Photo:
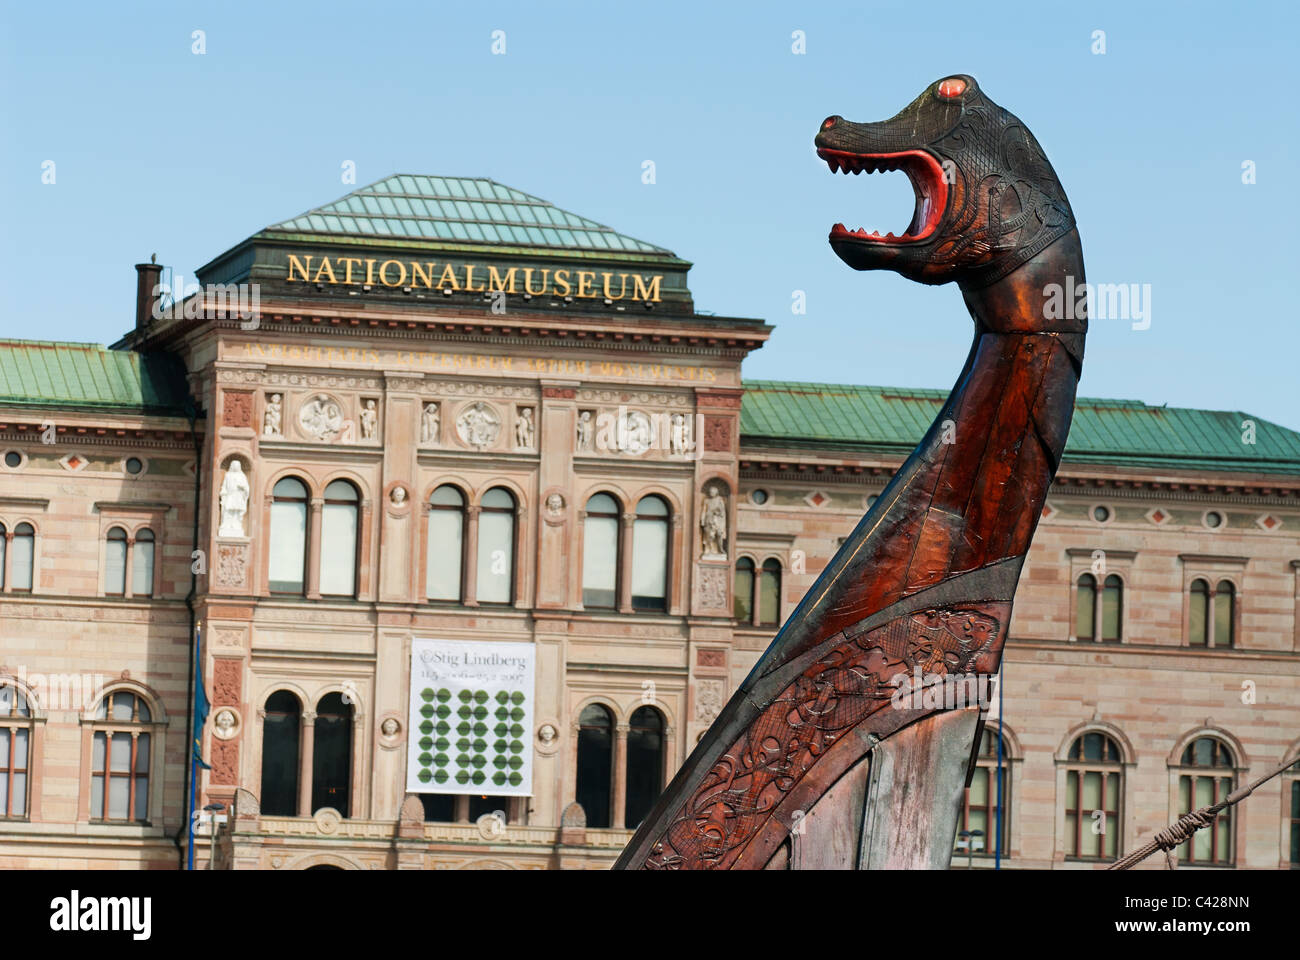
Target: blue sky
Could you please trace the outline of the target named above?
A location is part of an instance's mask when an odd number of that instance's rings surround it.
[[[1082,234],[1090,282],[1151,284],[1151,326],[1136,332],[1128,321],[1094,322],[1082,387],[1085,395],[1244,411],[1300,430],[1295,373],[1300,337],[1290,286],[1297,273],[1297,4],[1180,3],[826,4],[552,3],[5,3],[0,14],[0,243],[0,335],[111,342],[133,322],[134,264],[153,252],[184,275],[255,230],[346,194],[340,164],[355,161],[359,185],[395,172],[489,176],[693,260],[691,286],[699,309],[774,322],[774,339],[745,363],[750,377],[948,388],[969,347],[970,324],[955,286],[925,288],[893,274],[853,272],[833,255],[824,237],[834,221],[898,230],[910,218],[911,192],[902,174],[836,179],[812,153],[811,140],[825,115],[872,121],[893,115],[933,79],[964,71],[1034,130],[1068,191]],[[807,292],[807,314],[791,313],[794,290]],[[192,54],[192,31],[205,30],[206,54]],[[505,30],[506,54],[492,54],[492,31]],[[641,183],[645,159],[656,164],[656,184]],[[55,184],[40,182],[45,160],[55,160]],[[806,54],[791,53],[794,30],[806,35]],[[1093,31],[1105,30],[1106,53],[1093,54]],[[1255,163],[1256,184],[1241,183],[1246,160]]]

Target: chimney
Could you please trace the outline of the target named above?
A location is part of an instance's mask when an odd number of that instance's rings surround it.
[[[137,272],[136,331],[143,331],[153,319],[153,309],[158,297],[155,292],[160,280],[163,267],[156,263],[156,254],[153,254],[149,263],[136,264],[135,268]]]

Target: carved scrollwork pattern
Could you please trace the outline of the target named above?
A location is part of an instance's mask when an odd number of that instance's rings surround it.
[[[654,845],[643,866],[650,869],[715,869],[728,867],[786,797],[834,743],[889,704],[899,688],[895,677],[915,671],[940,676],[991,669],[999,652],[1007,606],[989,604],[980,609],[933,609],[906,615],[849,639],[840,633],[838,642],[786,686],[748,726],[745,733],[718,759]]]

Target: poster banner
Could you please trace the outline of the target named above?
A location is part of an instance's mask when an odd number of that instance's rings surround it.
[[[407,781],[408,793],[475,794],[501,796],[531,796],[534,677],[534,646],[529,643],[482,641],[414,639],[412,645]]]

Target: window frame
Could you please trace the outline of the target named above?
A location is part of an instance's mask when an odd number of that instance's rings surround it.
[[[291,473],[272,479],[271,486],[266,544],[267,564],[267,590],[269,595],[277,597],[306,597],[309,589],[309,559],[313,545],[311,541],[312,486],[302,477]],[[275,507],[276,503],[302,503],[304,516],[301,556],[302,564],[300,589],[295,590],[278,590],[271,576],[271,567],[275,546]],[[293,480],[302,486],[303,494],[302,498],[277,495],[275,488],[284,480]]]
[[[83,811],[84,819],[91,824],[118,826],[151,826],[158,813],[160,773],[165,780],[165,772],[162,768],[166,721],[155,699],[135,688],[118,686],[107,690],[90,711],[84,743],[85,755],[83,762],[86,790]],[[110,817],[112,780],[123,777],[128,780],[127,818]],[[112,770],[112,746],[114,737],[123,734],[130,736],[129,769],[124,773]],[[113,719],[110,703],[122,696],[132,697],[132,718],[128,720]],[[103,769],[95,768],[95,743],[98,736],[104,736]],[[145,752],[147,767],[142,773],[138,769],[141,735],[150,737]],[[135,816],[140,779],[144,781],[144,817]],[[99,816],[93,814],[97,775],[100,779],[101,807]],[[148,719],[140,719],[141,706],[148,711]]]
[[[463,605],[466,599],[466,586],[469,548],[468,525],[470,499],[465,489],[455,482],[445,481],[436,484],[424,500],[425,514],[425,548],[422,562],[424,566],[424,602],[436,605]],[[453,598],[429,597],[429,553],[433,546],[432,534],[434,510],[459,513],[460,525],[460,554],[457,596]],[[435,504],[432,499],[444,487],[455,491],[460,497],[460,505]]]
[[[1072,732],[1058,760],[1061,775],[1058,786],[1057,810],[1062,831],[1061,836],[1064,859],[1069,862],[1100,863],[1112,862],[1124,856],[1124,839],[1128,776],[1125,747],[1114,733],[1104,728],[1086,727]],[[1090,773],[1101,774],[1099,795],[1104,818],[1113,815],[1115,824],[1115,854],[1107,855],[1104,834],[1098,845],[1100,855],[1094,856],[1080,853],[1084,829],[1089,829],[1088,822],[1092,820],[1092,811],[1085,808],[1083,801],[1084,776]],[[1103,737],[1103,759],[1087,760],[1085,753],[1085,738],[1092,735]],[[1116,805],[1114,811],[1106,807],[1107,785],[1111,777],[1117,778],[1115,791]],[[1069,807],[1069,784],[1075,777],[1075,807]],[[1114,748],[1115,760],[1106,759],[1106,745]],[[1068,835],[1070,814],[1075,816],[1073,836]],[[1078,758],[1071,756],[1077,746]]]
[[[102,585],[103,595],[107,597],[124,598],[128,596],[127,585],[130,578],[130,535],[122,524],[115,523],[108,530],[103,538],[104,548],[103,581]],[[110,589],[117,585],[109,583],[110,571],[109,544],[121,543],[121,590]]]
[[[5,580],[4,591],[10,593],[34,593],[38,563],[37,550],[37,529],[35,524],[27,520],[15,522],[12,533],[7,534],[7,544],[5,560],[7,569]],[[14,542],[20,539],[30,540],[30,564],[26,586],[19,586],[16,582],[16,563],[15,556],[17,548]]]
[[[321,532],[319,548],[319,560],[322,582],[324,578],[324,568],[326,560],[326,550],[329,545],[329,539],[325,524],[325,511],[330,506],[344,506],[351,507],[353,512],[353,548],[351,562],[352,574],[350,591],[341,593],[327,593],[322,586],[321,595],[332,600],[349,599],[356,599],[359,595],[362,537],[362,494],[358,484],[349,478],[338,477],[326,483],[322,492],[321,511]],[[345,484],[351,491],[354,499],[341,499],[328,497],[329,488],[337,484]],[[306,535],[310,539],[310,502]]]
[[[1170,764],[1171,784],[1170,802],[1176,819],[1190,812],[1219,802],[1238,787],[1240,749],[1217,730],[1200,730],[1181,739],[1175,749],[1178,762]],[[1236,866],[1238,852],[1236,806],[1232,804],[1214,815],[1214,823],[1197,831],[1174,850],[1180,865],[1203,867],[1232,868]],[[1195,854],[1196,839],[1207,831],[1210,839],[1210,859],[1198,859]],[[1202,741],[1210,742],[1212,752],[1210,764],[1200,764],[1195,757],[1195,746]],[[1197,780],[1211,780],[1211,795],[1208,805],[1197,802]],[[1227,855],[1219,856],[1219,823],[1226,823]],[[1183,781],[1187,781],[1187,803],[1182,802]],[[1228,763],[1214,762],[1221,754]]]
[[[638,597],[633,594],[628,595],[633,613],[666,615],[670,610],[672,589],[672,552],[673,506],[667,497],[659,493],[651,492],[639,497],[633,511],[630,568],[627,573],[630,580],[634,579],[636,570],[638,526],[653,524],[662,526],[665,547],[662,559],[662,568],[664,584],[662,598],[648,598],[656,601],[661,600],[663,605],[642,603],[638,606]],[[662,514],[641,514],[641,506],[648,501],[658,501],[666,511]]]
[[[6,779],[5,802],[0,807],[0,822],[29,822],[32,814],[33,783],[36,773],[38,712],[29,691],[14,681],[0,683],[0,689],[12,690],[7,713],[0,715],[0,729],[8,732],[8,744],[3,764],[0,768],[0,778]],[[19,731],[26,732],[26,748],[25,765],[20,769],[15,767],[15,745]],[[18,774],[24,777],[22,813],[13,813],[15,794],[14,779]],[[22,713],[18,713],[20,701],[22,705]]]
[[[981,733],[981,742],[974,758],[972,777],[983,771],[987,774],[988,791],[982,808],[985,812],[986,822],[992,829],[985,832],[984,850],[967,853],[957,848],[958,833],[970,829],[971,786],[964,787],[961,806],[954,838],[953,858],[963,855],[975,858],[993,859],[998,855],[994,847],[1001,846],[1000,858],[1007,859],[1010,855],[1012,756],[1009,732],[1000,729],[995,722],[985,723]],[[1000,731],[1003,742],[1001,777],[998,777],[997,744]],[[999,778],[1002,786],[1000,804],[997,790]],[[997,823],[1001,823],[1001,833],[997,832]]]
[[[615,784],[618,773],[616,768],[618,727],[617,715],[612,706],[602,701],[593,701],[581,705],[577,711],[575,727],[574,760],[574,801],[581,804],[582,754],[582,733],[584,729],[605,731],[608,736],[607,759],[609,775],[604,788],[606,809],[597,817],[584,803],[583,808],[589,828],[602,829],[612,827],[615,819]],[[603,711],[604,724],[584,723],[582,718],[593,707]]]
[[[496,484],[484,492],[479,499],[478,508],[478,522],[479,526],[476,547],[475,602],[482,606],[506,608],[515,606],[517,598],[519,541],[520,523],[520,499],[514,491],[501,484]],[[510,568],[507,597],[506,601],[488,601],[482,599],[477,567],[481,565],[482,553],[485,548],[485,540],[483,536],[483,514],[503,515],[507,513],[510,517],[509,543],[510,547]],[[509,497],[512,505],[508,508],[485,505],[486,498],[495,491],[500,491]],[[462,582],[464,578],[464,570],[462,570]]]
[[[582,513],[583,564],[579,577],[579,586],[582,608],[586,610],[617,611],[625,575],[622,529],[624,505],[622,499],[610,490],[600,489],[592,492],[586,499]],[[592,517],[613,519],[615,524],[614,529],[614,582],[612,602],[608,605],[590,603],[587,599],[587,588],[585,578],[585,564],[590,541],[588,520]],[[591,501],[601,495],[609,497],[613,501],[614,509],[612,513],[601,511],[593,512],[590,508]]]

